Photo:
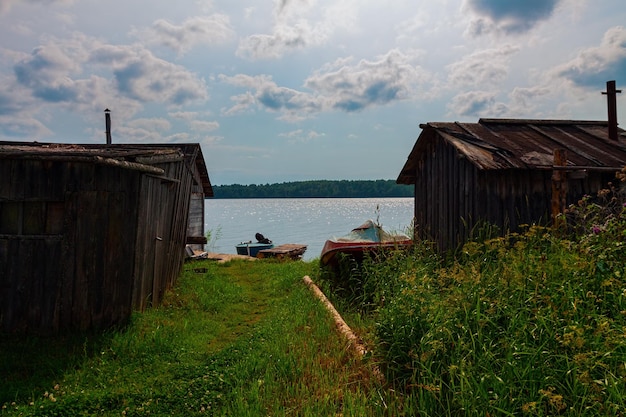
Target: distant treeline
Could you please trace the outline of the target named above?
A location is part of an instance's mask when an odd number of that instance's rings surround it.
[[[314,180],[310,181],[291,182],[260,185],[241,185],[240,184],[213,186],[214,198],[324,198],[360,198],[383,197],[412,197],[414,192],[413,186],[402,185],[396,184],[394,180],[341,180],[337,181],[327,180]]]

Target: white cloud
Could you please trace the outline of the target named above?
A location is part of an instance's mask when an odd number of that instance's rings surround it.
[[[169,117],[171,117],[175,119],[185,120],[187,121],[195,119],[198,115],[199,114],[198,112],[186,111],[179,111],[177,112],[170,112],[168,113]]]
[[[254,60],[261,59],[277,59],[289,52],[306,48],[321,46],[327,43],[338,30],[350,30],[354,28],[355,22],[354,16],[356,4],[351,0],[344,0],[332,1],[320,6],[316,0],[275,0],[272,31],[268,34],[254,34],[242,39],[236,52],[238,56]]]
[[[159,44],[175,51],[178,55],[182,55],[188,52],[194,47],[201,44],[208,45],[220,44],[226,42],[234,37],[234,32],[230,24],[229,17],[223,14],[216,14],[208,16],[198,16],[187,19],[180,25],[176,25],[164,19],[160,19],[154,22],[151,28],[135,31],[134,33],[144,41],[150,44]]]
[[[193,102],[203,101],[208,98],[205,82],[184,68],[155,57],[149,50],[137,45],[112,45],[75,32],[71,37],[64,39],[48,37],[28,54],[14,52],[6,49],[2,50],[2,56],[13,61],[12,74],[6,75],[0,83],[4,85],[0,98],[0,114],[13,114],[16,120],[21,120],[24,128],[15,127],[17,122],[10,123],[11,128],[4,127],[5,135],[8,130],[33,134],[49,133],[43,125],[46,121],[41,118],[47,108],[59,105],[66,110],[87,114],[89,119],[100,117],[103,108],[111,108],[120,124],[132,117],[149,102],[162,103],[171,106],[178,106]],[[152,137],[148,132],[134,130],[126,132],[133,138]]]
[[[44,102],[71,105],[86,105],[93,103],[103,104],[122,101],[126,111],[135,110],[146,102],[157,102],[172,105],[180,105],[195,101],[202,101],[208,98],[204,82],[185,68],[160,59],[143,47],[136,45],[111,45],[77,34],[73,38],[64,40],[52,39],[34,49],[32,53],[15,64],[14,74],[18,83],[29,89],[32,95]]]
[[[214,121],[194,120],[190,122],[190,127],[193,131],[200,132],[208,132],[213,131],[219,128],[219,123]]]
[[[13,137],[23,140],[23,138],[27,138],[30,140],[41,140],[41,138],[52,134],[53,132],[41,122],[37,119],[25,113],[21,113],[19,114],[0,114],[0,136]]]
[[[174,64],[156,57],[148,50],[141,46],[135,45],[103,45],[93,51],[89,59],[91,63],[112,71],[118,93],[133,99],[144,102],[158,102],[173,105],[181,105],[196,101],[202,101],[208,98],[205,82],[182,66]]]
[[[448,106],[448,110],[454,115],[478,117],[484,116],[497,117],[505,114],[507,110],[504,105],[496,101],[497,95],[495,92],[481,91],[469,91],[457,95],[452,100]]]
[[[534,112],[536,108],[538,108],[540,103],[539,100],[549,97],[553,92],[548,87],[540,86],[534,86],[532,87],[518,87],[514,88],[510,95],[511,101],[512,102],[511,106],[517,109],[517,113],[521,114]]]
[[[224,112],[225,115],[232,115],[246,110],[255,105],[268,111],[275,112],[283,112],[294,118],[308,114],[320,111],[321,107],[320,99],[314,95],[302,92],[292,89],[278,86],[269,76],[251,76],[240,74],[232,77],[220,76],[222,81],[233,85],[250,89],[250,90],[231,99],[237,104]]]
[[[505,45],[497,49],[492,49],[477,51],[448,66],[450,72],[449,77],[449,85],[454,88],[463,87],[493,86],[504,81],[508,75],[509,69],[509,62],[512,55],[519,51],[519,47],[509,45]]]
[[[151,131],[157,131],[162,132],[171,130],[171,124],[168,120],[161,118],[139,118],[131,121],[128,124],[130,127],[139,128]]]
[[[283,137],[288,139],[288,143],[292,144],[299,143],[305,143],[317,139],[317,138],[326,136],[325,133],[320,133],[312,130],[306,131],[302,129],[298,129],[292,131],[279,134],[279,137]]]
[[[607,81],[622,77],[622,81],[626,75],[626,29],[622,26],[616,26],[607,30],[603,37],[599,46],[587,48],[580,51],[575,58],[555,68],[552,72],[555,76],[564,78],[577,86],[596,89]]]
[[[368,107],[383,105],[391,102],[410,98],[424,84],[430,79],[430,75],[420,67],[413,64],[413,57],[405,54],[398,50],[391,50],[387,54],[380,56],[375,60],[362,60],[353,66],[348,66],[344,60],[337,61],[337,68],[328,67],[306,79],[305,86],[310,89],[325,97],[327,106],[349,112],[361,110]]]
[[[373,61],[361,60],[355,65],[350,65],[350,59],[339,59],[333,64],[327,64],[307,78],[304,83],[305,92],[279,86],[268,76],[257,76],[253,77],[241,74],[230,77],[222,75],[221,80],[227,83],[249,89],[244,93],[231,99],[237,103],[223,114],[230,115],[247,110],[254,106],[273,112],[281,112],[284,120],[299,120],[310,117],[320,112],[336,110],[347,112],[355,112],[371,107],[382,106],[392,102],[411,98],[419,88],[429,80],[430,76],[426,71],[412,63],[413,58],[397,50],[393,50]]]

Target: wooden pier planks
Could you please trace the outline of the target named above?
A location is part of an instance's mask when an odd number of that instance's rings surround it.
[[[292,259],[299,259],[303,255],[307,248],[307,245],[297,244],[283,244],[270,249],[266,249],[259,251],[257,258],[267,258],[274,257],[280,259],[288,257]]]

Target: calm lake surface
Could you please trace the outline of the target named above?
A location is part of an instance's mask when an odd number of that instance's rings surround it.
[[[275,245],[289,243],[304,244],[308,246],[303,258],[309,260],[319,257],[324,243],[329,237],[345,235],[351,230],[369,219],[376,220],[388,231],[407,231],[410,226],[413,215],[413,198],[352,198],[350,199],[206,199],[205,204],[205,230],[211,231],[212,238],[204,250],[220,253],[236,253],[235,245],[244,241],[256,241],[254,234],[258,232],[273,241]]]

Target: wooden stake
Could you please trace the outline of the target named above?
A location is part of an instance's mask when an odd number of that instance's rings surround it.
[[[566,206],[568,184],[567,183],[567,172],[559,169],[554,169],[552,176],[552,190],[551,207],[553,226],[557,229],[564,225],[564,220],[560,214],[564,213]],[[567,166],[567,151],[564,149],[554,149],[554,167],[563,167]]]

